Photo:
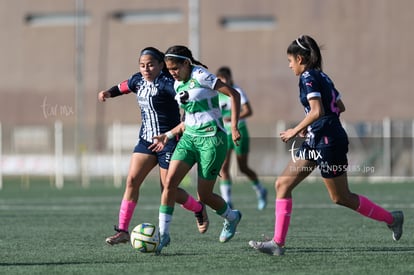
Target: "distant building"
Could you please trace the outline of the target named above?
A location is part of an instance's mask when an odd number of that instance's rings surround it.
[[[301,119],[302,112],[297,99],[297,79],[288,68],[286,49],[289,43],[301,34],[311,34],[324,46],[325,70],[334,80],[338,89],[343,92],[343,98],[348,110],[342,117],[349,121],[379,120],[385,116],[400,119],[412,119],[414,94],[411,90],[412,49],[414,44],[414,38],[412,34],[414,0],[347,0],[297,0],[293,1],[277,0],[161,0],[149,1],[127,0],[84,0],[84,9],[77,17],[84,31],[82,48],[76,47],[77,38],[76,9],[75,0],[12,1],[0,0],[1,63],[0,70],[0,120],[4,125],[25,124],[48,124],[57,119],[62,120],[65,125],[74,125],[80,116],[88,131],[117,119],[125,123],[134,123],[139,120],[136,102],[132,95],[104,105],[97,102],[97,93],[125,79],[138,69],[138,53],[143,47],[154,46],[164,51],[173,44],[189,45],[200,60],[214,72],[221,64],[233,67],[235,81],[246,90],[252,103],[254,115],[250,120],[251,128],[265,131],[278,120],[295,121]],[[189,3],[200,5],[198,11],[190,11]],[[195,18],[199,25],[188,23]]]

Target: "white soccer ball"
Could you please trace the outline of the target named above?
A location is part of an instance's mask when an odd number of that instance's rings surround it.
[[[158,228],[156,225],[149,223],[143,223],[136,226],[132,231],[130,235],[130,239],[132,247],[136,250],[143,253],[147,253],[154,252],[158,246],[160,241]]]

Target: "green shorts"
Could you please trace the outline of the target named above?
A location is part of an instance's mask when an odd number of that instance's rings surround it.
[[[231,130],[226,130],[228,131],[227,136],[228,150],[234,150],[237,156],[238,155],[244,155],[248,154],[249,150],[249,142],[250,140],[248,130],[246,125],[240,127],[239,130],[241,137],[239,141],[239,145],[237,147],[234,143],[232,137]]]
[[[180,139],[175,149],[171,159],[183,161],[192,167],[196,162],[198,165],[198,176],[207,180],[215,180],[219,174],[222,165],[226,156],[226,151],[227,145],[226,134],[222,131],[218,131],[215,136],[207,137],[202,137],[192,136],[185,133],[183,135]]]

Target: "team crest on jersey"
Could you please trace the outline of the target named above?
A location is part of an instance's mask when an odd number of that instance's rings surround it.
[[[310,73],[307,71],[306,71],[301,75],[305,78],[306,78],[310,76]]]
[[[189,88],[192,89],[194,88],[196,84],[195,82],[196,81],[192,79],[189,84]]]

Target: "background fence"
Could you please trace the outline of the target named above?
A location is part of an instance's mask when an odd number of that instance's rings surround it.
[[[96,134],[90,134],[86,130],[87,142],[80,154],[75,154],[72,127],[63,125],[59,120],[52,125],[30,126],[21,125],[4,127],[0,127],[0,188],[4,177],[21,177],[23,182],[30,183],[30,177],[49,177],[51,182],[58,188],[62,188],[66,178],[77,178],[83,186],[87,186],[91,178],[102,177],[112,180],[115,186],[121,186],[123,177],[127,175],[131,153],[138,138],[139,125],[123,124],[116,122],[103,130],[98,139]],[[414,136],[414,121],[394,121],[386,118],[381,121],[375,122],[343,123],[349,135],[350,145],[348,174],[352,179],[376,181],[380,180],[393,181],[411,181],[414,168],[414,149],[412,137]],[[279,175],[299,145],[299,140],[285,144],[278,138],[279,132],[292,125],[284,121],[278,121],[274,126],[273,134],[265,137],[255,135],[254,125],[250,125],[251,143],[249,163],[261,177],[269,177],[274,178]],[[235,178],[242,177],[233,160],[231,169]],[[154,176],[158,176],[157,172],[154,168]],[[316,170],[312,175],[320,175]],[[94,132],[91,126],[90,132]]]

